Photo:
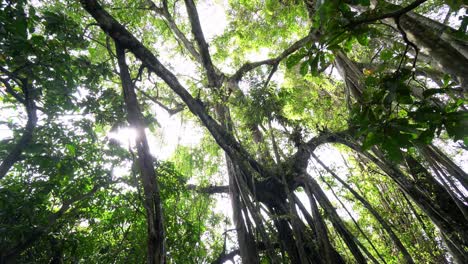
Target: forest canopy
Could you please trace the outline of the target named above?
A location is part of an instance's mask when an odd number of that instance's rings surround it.
[[[326,264],[349,263],[468,263],[468,34],[467,3],[461,0],[159,0],[1,0],[0,5],[0,263],[214,263],[309,263]]]

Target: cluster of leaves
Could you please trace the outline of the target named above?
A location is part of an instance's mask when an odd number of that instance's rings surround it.
[[[107,162],[101,159],[106,156],[99,152],[102,146],[85,144],[81,141],[79,145],[62,143],[62,148],[54,150],[62,152],[62,156],[56,156],[39,158],[29,158],[17,167],[21,172],[26,165],[29,176],[21,174],[10,177],[2,181],[3,186],[0,190],[1,215],[0,220],[0,243],[3,252],[8,252],[13,245],[19,245],[37,237],[37,241],[17,259],[21,262],[46,262],[53,258],[53,254],[57,251],[62,260],[67,262],[78,261],[90,261],[94,263],[141,262],[146,254],[146,221],[137,179],[134,174],[123,176],[114,184],[110,178],[100,179],[104,175],[111,176],[111,171],[104,169]],[[212,204],[212,198],[186,189],[188,177],[179,173],[173,163],[165,162],[158,165],[157,173],[160,177],[161,190],[167,235],[169,263],[200,262],[205,261],[220,250],[221,243],[217,238],[217,226],[221,220],[219,216],[212,214],[208,209]],[[95,186],[103,184],[101,188],[91,196],[77,202],[54,222],[50,222],[63,204],[76,197],[82,197]],[[87,155],[92,155],[96,163],[89,163]],[[74,137],[68,133],[63,139],[68,140]],[[47,178],[41,175],[52,175]]]
[[[299,72],[302,76],[304,76],[309,73],[313,76],[316,77],[327,68],[328,68],[334,59],[333,55],[329,50],[324,48],[323,45],[318,46],[317,44],[311,44],[307,45],[288,57],[285,64],[288,69],[292,68],[300,63]]]
[[[356,131],[356,137],[364,136],[363,148],[368,149],[375,145],[381,146],[391,158],[397,161],[402,159],[401,148],[408,148],[421,144],[430,144],[435,136],[439,136],[444,129],[450,138],[454,140],[468,140],[466,129],[468,118],[466,111],[458,110],[467,101],[452,94],[456,89],[450,86],[454,84],[449,82],[447,77],[445,81],[444,88],[428,89],[423,92],[423,98],[419,99],[414,97],[411,91],[413,78],[412,72],[408,70],[403,70],[392,74],[375,74],[367,77],[365,81],[365,89],[363,95],[364,103],[356,103],[351,110],[350,123]],[[439,95],[440,100],[434,95]]]
[[[218,47],[225,47],[217,50],[214,56],[222,65],[228,57],[237,65],[244,62],[246,57],[253,52],[257,52],[262,49],[268,49],[269,52],[278,52],[292,44],[287,41],[282,41],[282,39],[289,40],[292,35],[301,36],[306,34],[307,30],[307,15],[304,7],[302,1],[281,1],[269,0],[265,1],[253,0],[233,0],[229,2],[228,16],[230,23],[227,30],[220,36],[214,39],[213,43]],[[271,36],[277,36],[273,47]]]
[[[9,4],[7,0],[7,5],[0,9],[0,53],[0,66],[11,71],[16,78],[27,78],[34,87],[34,96],[41,99],[47,114],[52,115],[59,111],[76,109],[76,99],[74,95],[79,84],[83,86],[96,86],[101,77],[108,76],[109,71],[105,64],[100,63],[94,64],[84,55],[88,42],[83,40],[83,33],[80,26],[74,21],[68,18],[64,13],[38,9],[31,5],[26,5],[26,1],[15,1]],[[15,100],[7,97],[3,100]]]
[[[438,89],[430,89],[414,78],[414,72],[405,68],[399,69],[406,60],[407,53],[403,51],[404,45],[395,41],[392,47],[384,48],[387,44],[374,41],[370,43],[371,36],[382,36],[382,32],[367,24],[360,24],[358,19],[365,19],[399,8],[382,2],[377,9],[359,14],[355,10],[351,10],[349,5],[369,6],[370,2],[365,0],[344,3],[343,1],[326,1],[316,5],[317,11],[313,19],[313,28],[321,33],[320,43],[307,45],[288,57],[286,61],[286,66],[289,70],[297,68],[299,73],[303,76],[317,76],[334,61],[333,52],[340,51],[357,54],[367,49],[372,50],[381,47],[373,58],[367,58],[372,62],[377,54],[382,64],[376,69],[363,69],[365,77],[363,91],[363,102],[356,102],[350,111],[349,123],[357,138],[363,137],[363,149],[366,150],[377,144],[394,160],[399,161],[402,157],[401,148],[409,148],[418,144],[429,144],[436,135],[440,136],[442,131],[447,131],[448,137],[455,140],[468,140],[465,128],[467,123],[466,112],[459,110],[467,103],[460,94],[460,88],[446,76],[442,79],[443,84]],[[420,89],[424,90],[420,98],[415,97],[414,89]],[[392,68],[400,64],[395,72],[389,72],[387,68]]]
[[[111,179],[110,172],[104,164],[114,162],[102,152],[103,146],[95,141],[79,132],[70,129],[60,123],[51,122],[36,133],[37,143],[30,145],[24,152],[22,162],[15,164],[16,168],[12,174],[2,180],[0,205],[1,210],[0,224],[2,231],[0,235],[0,244],[4,253],[18,246],[38,239],[29,253],[25,253],[21,258],[24,262],[45,262],[51,257],[45,252],[54,252],[46,249],[52,246],[51,241],[56,241],[57,236],[67,237],[79,219],[80,213],[90,207],[90,200],[87,194],[93,194],[93,189],[109,186]],[[66,204],[71,205],[70,209],[65,208]],[[99,189],[95,190],[99,193]]]

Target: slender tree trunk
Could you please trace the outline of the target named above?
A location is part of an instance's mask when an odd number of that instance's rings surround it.
[[[450,250],[457,249],[451,254],[461,263],[466,263],[468,254],[466,248],[468,248],[468,226],[463,216],[456,206],[450,196],[440,185],[431,185],[444,194],[444,200],[449,201],[449,202],[455,210],[447,209],[448,205],[443,203],[442,199],[432,198],[428,197],[425,192],[428,190],[422,191],[421,186],[416,185],[405,176],[397,167],[386,160],[379,160],[368,153],[361,152],[373,162],[377,164],[380,168],[396,182],[402,191],[407,195],[418,205],[421,210],[425,212],[432,221],[441,231],[445,235],[447,243],[451,243],[448,246]],[[465,256],[464,257],[460,259],[461,256]],[[356,148],[359,152],[359,148]]]
[[[317,200],[321,206],[326,212],[337,231],[343,239],[346,244],[358,263],[368,263],[356,243],[355,237],[351,234],[344,224],[341,219],[337,214],[335,209],[317,182],[313,179],[311,175],[306,174],[304,177],[304,184],[307,184],[311,192]]]
[[[259,256],[258,251],[253,235],[247,231],[245,224],[244,218],[242,214],[242,205],[239,192],[238,185],[236,182],[236,171],[237,171],[229,157],[225,155],[227,164],[229,180],[230,191],[230,195],[231,203],[233,211],[233,220],[234,226],[236,230],[240,253],[241,258],[244,263],[250,263],[254,264],[259,263]]]
[[[321,166],[337,180],[357,198],[363,205],[376,219],[381,225],[391,238],[397,247],[401,252],[407,264],[413,264],[414,262],[412,258],[406,248],[398,237],[394,232],[387,221],[381,216],[365,198],[360,195],[348,184],[344,181],[334,172],[320,160],[314,155],[313,156]]]
[[[148,254],[147,258],[148,264],[162,264],[166,263],[165,241],[165,234],[162,207],[158,182],[156,172],[154,166],[154,159],[150,153],[145,131],[144,119],[138,104],[137,98],[125,58],[125,49],[116,41],[116,51],[122,84],[125,104],[127,111],[127,119],[130,125],[135,128],[137,135],[135,140],[138,156],[138,162],[144,193],[144,205],[146,210],[147,224],[148,240],[147,244]]]
[[[333,247],[330,241],[328,234],[328,229],[320,213],[315,199],[307,184],[305,186],[305,190],[307,194],[311,208],[312,215],[312,219],[308,220],[309,226],[315,230],[317,239],[317,243],[319,248],[319,252],[321,255],[325,263],[329,264],[344,263],[343,259],[336,251]]]
[[[253,234],[247,229],[246,222],[249,219],[244,219],[243,213],[243,206],[239,187],[238,178],[241,177],[239,169],[232,161],[228,154],[226,152],[225,156],[229,181],[230,199],[233,212],[233,222],[236,230],[238,245],[239,243],[239,250],[241,258],[244,263],[249,263],[256,264],[260,262],[257,246]],[[227,107],[222,105],[217,105],[216,110],[218,118],[228,131],[232,131],[232,128],[227,111]]]

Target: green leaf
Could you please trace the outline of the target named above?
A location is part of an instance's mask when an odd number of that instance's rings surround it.
[[[464,2],[463,0],[445,0],[445,3],[450,6],[450,9],[453,10],[457,10],[461,7]]]
[[[467,36],[465,35],[468,27],[468,16],[466,15],[465,15],[460,19],[462,20],[459,28],[456,34],[461,36],[462,37]]]
[[[379,56],[382,61],[386,61],[390,60],[393,56],[393,51],[388,49],[385,49],[380,52]]]
[[[304,56],[303,54],[299,53],[294,53],[287,58],[286,62],[286,66],[289,70],[290,69],[299,63]]]
[[[444,125],[450,137],[451,137],[455,140],[460,140],[467,136],[468,136],[468,128],[467,130],[468,124],[468,120],[466,119],[449,119],[444,122]]]
[[[429,122],[429,121],[434,124],[438,123],[441,121],[442,117],[441,112],[438,110],[432,107],[428,108],[420,108],[413,112],[408,113],[409,116],[414,119],[415,122]]]
[[[391,138],[397,143],[399,147],[408,147],[412,145],[411,140],[412,142],[413,138],[412,134],[402,133],[395,133],[395,135]]]
[[[365,6],[370,6],[370,0],[358,0],[356,1],[360,4],[358,5]]]
[[[320,57],[320,54],[318,54],[311,60],[309,60],[309,64],[310,66],[311,72],[313,76],[317,76],[318,74],[318,65]]]
[[[338,44],[341,44],[344,40],[348,39],[349,35],[343,32],[340,32],[336,34],[331,36],[331,37],[327,40],[324,42],[327,43],[330,49],[333,49],[338,47]]]
[[[19,17],[11,23],[16,33],[16,36],[24,40],[28,39],[27,38],[27,19],[22,16],[20,17]]]
[[[377,135],[377,134],[371,131],[372,132],[369,132],[363,142],[362,147],[363,150],[369,150],[370,148],[378,143],[380,139]]]
[[[398,162],[402,160],[403,158],[403,156],[397,141],[394,139],[390,137],[388,137],[383,141],[382,146],[382,147],[385,152],[390,159],[396,162]]]
[[[382,102],[386,107],[390,107],[390,106],[394,100],[396,96],[396,94],[394,92],[390,91],[388,92],[387,92],[385,96],[383,98]]]
[[[300,68],[300,73],[303,77],[304,76],[308,73],[309,65],[307,61],[303,62],[302,61]]]
[[[35,46],[42,45],[43,45],[44,41],[45,40],[43,36],[37,35],[33,35],[30,40],[31,44]]]
[[[65,146],[71,156],[75,156],[76,154],[76,147],[74,145],[70,144],[66,144],[66,146]]]
[[[44,149],[44,145],[40,143],[32,143],[34,144],[29,144],[28,146],[28,150],[32,153],[41,153]]]
[[[355,41],[355,37],[350,37],[344,42],[343,46],[342,44],[344,50],[347,52],[349,52],[353,49],[353,45]]]
[[[442,81],[444,86],[446,86],[444,87],[448,86],[451,80],[451,78],[449,74],[444,74]]]
[[[401,104],[412,104],[413,102],[413,100],[410,95],[402,95],[398,94],[396,98],[396,101]]]
[[[430,128],[428,129],[427,129],[420,134],[417,139],[418,141],[424,144],[430,144],[434,138],[435,128]]]
[[[369,42],[368,33],[366,32],[362,34],[359,34],[356,38],[359,44],[361,44],[363,46],[368,46]]]

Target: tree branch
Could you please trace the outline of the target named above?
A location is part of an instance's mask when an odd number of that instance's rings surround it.
[[[158,105],[170,114],[171,116],[180,112],[184,110],[185,109],[185,105],[180,103],[176,103],[176,108],[171,109],[159,101],[157,97],[149,95],[149,94],[144,91],[140,89],[138,89],[143,95],[144,96],[150,100]]]
[[[239,82],[246,73],[260,66],[265,65],[277,66],[280,62],[288,56],[301,48],[311,41],[313,40],[317,40],[319,35],[314,32],[311,32],[305,37],[293,43],[290,47],[285,50],[277,57],[261,61],[254,62],[250,62],[246,63],[238,69],[236,73],[230,77],[230,81]]]
[[[198,117],[211,134],[219,146],[229,155],[234,158],[239,160],[242,156],[251,167],[257,171],[263,171],[262,166],[252,159],[246,150],[242,148],[232,135],[229,133],[209,115],[203,105],[197,100],[181,85],[176,76],[163,65],[161,63],[150,50],[146,47],[138,40],[123,26],[118,22],[108,13],[102,8],[96,0],[81,0],[80,2],[85,10],[94,17],[104,32],[114,39],[122,47],[128,49],[153,72],[163,80],[184,102],[192,113]]]
[[[225,193],[229,193],[229,186],[226,185],[220,186],[213,185],[204,187],[200,187],[192,184],[189,184],[186,186],[188,190],[194,190],[199,193],[210,194],[216,194]]]
[[[340,138],[345,136],[349,132],[346,130],[339,132],[326,132],[314,137],[307,142],[300,144],[296,153],[290,158],[292,163],[294,163],[294,167],[301,172],[306,171],[309,161],[311,153],[320,145],[325,143],[329,143],[338,142]]]
[[[33,97],[30,93],[32,89],[30,87],[32,84],[26,79],[21,80],[21,87],[23,91],[24,98],[19,97],[13,90],[11,86],[9,86],[8,81],[4,82],[2,78],[2,82],[6,85],[7,92],[13,92],[12,96],[13,96],[25,106],[28,118],[24,133],[19,140],[13,148],[3,160],[0,166],[0,179],[2,179],[16,162],[20,159],[21,154],[24,150],[29,144],[32,139],[33,135],[33,131],[37,124],[38,117],[37,116],[37,108]]]
[[[373,16],[373,17],[364,18],[355,20],[349,23],[346,27],[349,28],[353,28],[359,25],[364,24],[371,23],[380,20],[388,18],[398,18],[404,14],[409,12],[416,8],[427,1],[428,0],[417,0],[405,7],[398,10],[387,13],[382,14]]]
[[[211,87],[217,87],[221,84],[220,81],[220,76],[216,72],[216,70],[212,62],[211,57],[209,51],[208,44],[207,44],[202,30],[196,6],[193,0],[185,0],[185,3],[190,22],[191,23],[192,33],[199,48],[201,56],[202,63],[206,71],[208,79],[209,85]]]
[[[162,8],[157,7],[154,3],[153,1],[149,0],[148,2],[150,6],[150,9],[154,11],[157,14],[161,16],[165,19],[170,30],[174,33],[176,40],[184,46],[196,61],[202,64],[203,62],[200,55],[193,45],[188,39],[185,35],[178,27],[170,13],[167,7],[167,3],[164,3]]]
[[[12,96],[19,102],[22,104],[25,104],[25,102],[24,98],[19,95],[19,94],[15,92],[11,85],[8,83],[8,79],[4,79],[0,78],[0,80],[4,85],[6,89],[6,92]]]

